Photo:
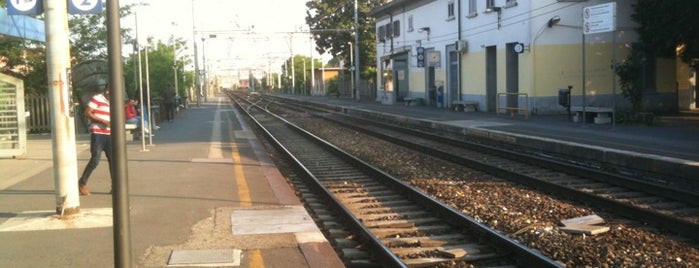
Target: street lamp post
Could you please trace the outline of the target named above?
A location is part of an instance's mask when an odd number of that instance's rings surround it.
[[[174,80],[174,84],[175,92],[176,96],[179,96],[178,84],[178,80],[177,53],[177,49],[176,47],[177,43],[173,33],[172,37],[173,47],[173,65],[174,77],[173,75]],[[174,22],[172,22],[172,25],[174,26],[177,24]]]
[[[355,68],[354,68],[356,73],[355,78],[355,87],[359,87],[360,77],[359,72],[360,68],[359,51],[359,44],[358,19],[358,9],[357,0],[354,0],[354,19],[355,41],[355,48],[354,46],[355,52]],[[356,93],[356,100],[360,101],[360,96],[359,92],[360,91],[355,89]]]
[[[353,54],[353,46],[352,42],[348,42],[348,43],[350,47],[350,65],[351,83],[351,87],[353,91],[353,93],[356,92],[355,86],[354,75],[355,75],[354,73]]]
[[[192,4],[191,8],[192,14],[192,28],[193,26],[192,32],[193,32],[192,36],[192,40],[194,52],[195,73],[194,77],[195,81],[194,80],[196,99],[196,104],[198,108],[201,104],[201,90],[199,69],[199,65],[197,49],[195,21],[194,0],[192,0]]]
[[[207,38],[203,37],[201,38],[202,42],[202,58],[203,62],[202,71],[201,69],[203,79],[202,90],[204,98],[204,101],[207,101],[208,94],[207,92],[208,88],[207,73],[208,72],[206,62],[206,46],[205,42]]]

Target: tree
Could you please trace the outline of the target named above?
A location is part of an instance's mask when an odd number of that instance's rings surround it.
[[[300,55],[294,55],[293,61],[294,65],[294,78],[295,92],[299,93],[304,94],[310,93],[311,77],[311,58],[306,56]],[[291,65],[291,58],[286,60],[284,67],[286,75],[282,77],[282,84],[290,88],[292,83],[291,78],[289,74],[292,70]],[[318,67],[322,66],[322,62],[318,59],[313,59],[314,65]]]
[[[643,43],[654,51],[657,56],[666,57],[672,57],[679,56],[684,62],[689,63],[694,59],[699,58],[699,18],[699,1],[693,0],[675,0],[671,1],[663,0],[639,0],[634,7],[634,13],[631,18],[639,24],[638,32]],[[679,55],[676,54],[679,47]]]
[[[25,81],[25,93],[45,93],[48,89],[48,84],[46,60],[46,46],[41,42],[11,38],[2,38],[0,42],[0,72],[14,76]],[[107,14],[103,13],[99,14],[83,15],[69,15],[69,36],[71,59],[71,65],[75,65],[82,61],[90,59],[107,58],[106,30],[105,23]],[[122,17],[131,14],[131,6],[125,6],[119,10]],[[122,40],[130,40],[130,30],[122,28]],[[5,6],[7,2],[3,1],[0,6]],[[44,16],[39,14],[38,19]]]
[[[636,113],[642,111],[643,89],[641,85],[642,67],[642,60],[643,56],[642,50],[636,48],[632,48],[630,55],[622,62],[618,64],[615,69],[616,73],[619,77],[619,83],[623,96],[632,104],[632,112]]]
[[[354,0],[311,0],[306,3],[308,9],[306,18],[306,22],[313,33],[318,48],[318,52],[322,54],[328,52],[334,57],[341,57],[349,59],[350,51],[350,43],[354,44]],[[363,1],[358,1],[358,23],[360,59],[360,73],[363,78],[374,78],[376,73],[376,54],[375,19],[368,15],[372,9],[381,5],[385,1],[377,0],[367,0]],[[350,61],[345,60],[346,67],[349,68]]]
[[[178,51],[185,48],[186,41],[182,38],[175,40],[175,47],[165,44],[160,41],[154,44],[149,43],[153,40],[149,40],[148,60],[149,82],[151,90],[151,97],[159,97],[162,89],[169,85],[174,85],[175,71],[173,67],[175,56],[175,52],[174,47],[178,48]],[[136,91],[138,90],[137,83],[139,77],[138,70],[138,63],[137,50],[130,57],[124,60],[124,68],[125,84],[128,94],[134,96],[138,96]],[[178,94],[181,96],[186,96],[186,88],[192,86],[194,75],[192,71],[182,73],[185,66],[191,63],[190,59],[186,57],[176,61],[177,73]],[[146,77],[145,70],[146,54],[145,47],[138,47],[141,51],[141,68],[143,72],[142,78],[145,84]]]
[[[41,42],[11,38],[7,38],[0,41],[0,72],[9,75],[22,79],[24,82],[25,93],[30,94],[45,92],[48,90],[48,78],[46,74],[45,50],[45,45]]]
[[[106,15],[106,11],[99,14],[89,14],[69,15],[70,41],[71,64],[74,65],[83,61],[93,59],[107,59],[107,38]],[[133,40],[130,29],[121,29],[121,33],[122,43],[130,43],[130,40]],[[120,17],[124,17],[129,16],[132,12],[133,5],[127,5],[119,9]]]

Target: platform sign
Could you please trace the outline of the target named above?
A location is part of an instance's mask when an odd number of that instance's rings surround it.
[[[586,7],[583,10],[583,32],[585,35],[590,34],[601,33],[615,31],[616,21],[616,2],[611,2],[609,3]]]
[[[69,14],[98,14],[102,12],[102,0],[68,0],[68,10]]]
[[[8,10],[7,8],[8,15],[37,15],[43,13],[43,2],[40,0],[6,0]]]

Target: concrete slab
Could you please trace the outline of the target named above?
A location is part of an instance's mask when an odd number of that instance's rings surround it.
[[[80,213],[66,217],[62,219],[53,211],[28,211],[20,213],[6,221],[0,225],[0,232],[29,231],[58,230],[69,229],[96,228],[111,227],[113,223],[112,212],[112,208],[86,208],[80,210]]]
[[[231,214],[232,232],[234,235],[257,234],[294,233],[319,232],[319,230],[310,216],[302,206],[291,206],[274,209],[234,210]]]
[[[237,249],[213,249],[209,250],[173,250],[168,262],[168,266],[185,266],[192,267],[190,266],[205,267],[227,267],[240,266],[242,250]]]

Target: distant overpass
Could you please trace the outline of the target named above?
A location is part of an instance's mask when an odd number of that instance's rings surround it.
[[[8,15],[6,8],[0,8],[0,37],[12,37],[44,42],[45,42],[45,26],[44,21],[23,15]]]

